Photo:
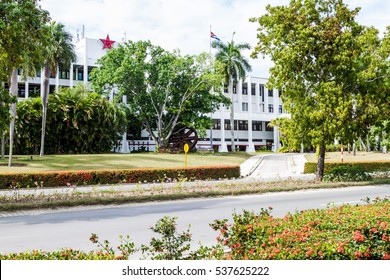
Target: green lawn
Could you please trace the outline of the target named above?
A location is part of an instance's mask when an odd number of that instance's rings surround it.
[[[6,166],[8,162],[8,157],[0,161],[0,173],[9,172],[57,171],[60,170],[89,170],[112,169],[150,168],[167,167],[180,167],[184,166],[184,154],[167,154],[145,153],[136,153],[132,154],[107,154],[85,155],[49,155],[42,158],[38,156],[28,156],[14,156],[14,162],[15,166],[11,167]],[[219,165],[239,165],[252,155],[242,152],[237,153],[214,153],[216,154],[202,153],[188,154],[188,166]]]

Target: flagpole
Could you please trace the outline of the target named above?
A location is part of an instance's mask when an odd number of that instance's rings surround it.
[[[211,36],[212,28],[210,23],[210,27],[209,40],[209,53],[211,57]]]
[[[214,151],[213,144],[213,127],[214,123],[213,118],[213,114],[211,113],[212,124],[210,128],[210,145],[212,150]],[[210,23],[209,41],[209,58],[211,61],[211,38],[212,40],[211,36],[212,28]],[[214,89],[211,90],[214,91]]]

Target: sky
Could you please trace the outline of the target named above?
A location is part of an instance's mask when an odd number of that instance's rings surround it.
[[[236,43],[249,43],[252,48],[257,45],[256,32],[258,24],[249,22],[249,18],[262,16],[266,11],[266,5],[287,5],[289,0],[66,0],[41,0],[40,3],[43,9],[49,11],[52,20],[63,23],[68,31],[76,38],[78,32],[80,36],[84,25],[85,37],[98,39],[105,38],[109,33],[110,39],[120,42],[125,38],[132,41],[147,40],[168,50],[178,49],[184,54],[197,54],[210,51],[210,28],[222,41],[230,41],[235,31],[234,39]],[[343,0],[351,8],[362,7],[357,20],[360,24],[376,27],[383,33],[389,24],[388,20],[390,13],[390,0]],[[250,59],[250,51],[245,51],[244,56],[248,58],[252,67],[251,76],[268,78],[272,62],[267,58]]]

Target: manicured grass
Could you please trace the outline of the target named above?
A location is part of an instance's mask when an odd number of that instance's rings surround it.
[[[355,157],[352,152],[348,154],[348,151],[344,151],[343,156],[344,154],[344,161],[345,163],[352,162],[363,162],[384,161],[390,161],[390,153],[385,154],[378,152],[357,152]],[[332,162],[341,162],[341,152],[327,152],[326,155],[325,161],[329,163]],[[306,155],[306,159],[310,162],[317,162],[316,155],[315,153],[311,153]]]
[[[168,154],[146,153],[135,153],[133,154],[107,154],[85,155],[49,155],[41,158],[37,156],[15,156],[13,163],[16,165],[12,167],[5,166],[8,161],[8,157],[0,161],[0,173],[9,172],[19,172],[23,173],[37,171],[55,171],[78,170],[98,170],[144,168],[184,167],[184,154]],[[242,152],[238,153],[192,153],[188,154],[188,166],[232,165],[238,165],[242,163],[252,155]]]

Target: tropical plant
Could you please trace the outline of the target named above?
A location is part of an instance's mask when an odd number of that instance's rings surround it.
[[[10,84],[9,90],[11,95],[17,97],[18,93],[18,89],[17,72],[18,68],[23,68],[23,77],[34,76],[37,68],[43,60],[43,55],[42,50],[45,43],[45,33],[44,26],[49,18],[48,12],[42,9],[38,4],[39,0],[32,0],[16,1],[6,0],[0,2],[0,51],[2,66],[0,71],[5,72]],[[16,102],[11,104],[10,134],[9,157],[9,167],[12,163],[14,133],[16,110]]]
[[[223,70],[224,79],[224,83],[228,85],[228,90],[230,97],[231,104],[230,105],[230,113],[231,135],[231,150],[235,152],[234,129],[234,113],[233,90],[233,83],[241,79],[245,78],[247,71],[251,71],[251,67],[247,59],[242,55],[242,51],[251,49],[249,43],[240,43],[236,44],[234,41],[234,34],[233,32],[232,41],[225,43],[220,40],[213,42],[212,46],[218,50],[215,56],[216,60],[222,64]]]
[[[116,143],[120,134],[124,132],[127,124],[127,110],[122,106],[114,104],[102,96],[95,93],[90,92],[81,85],[73,88],[61,88],[58,94],[49,95],[47,126],[46,147],[46,153],[99,153],[110,152]],[[19,115],[16,120],[16,132],[15,143],[16,151],[22,154],[34,154],[39,153],[39,145],[42,100],[38,98],[20,101],[18,112]]]
[[[53,21],[50,24],[46,25],[47,31],[47,44],[44,50],[45,58],[43,83],[42,106],[42,123],[41,136],[40,157],[44,156],[45,146],[45,138],[47,114],[47,107],[49,92],[49,80],[50,74],[56,75],[58,67],[62,68],[67,67],[76,59],[76,56],[71,34],[66,31],[64,25]]]

